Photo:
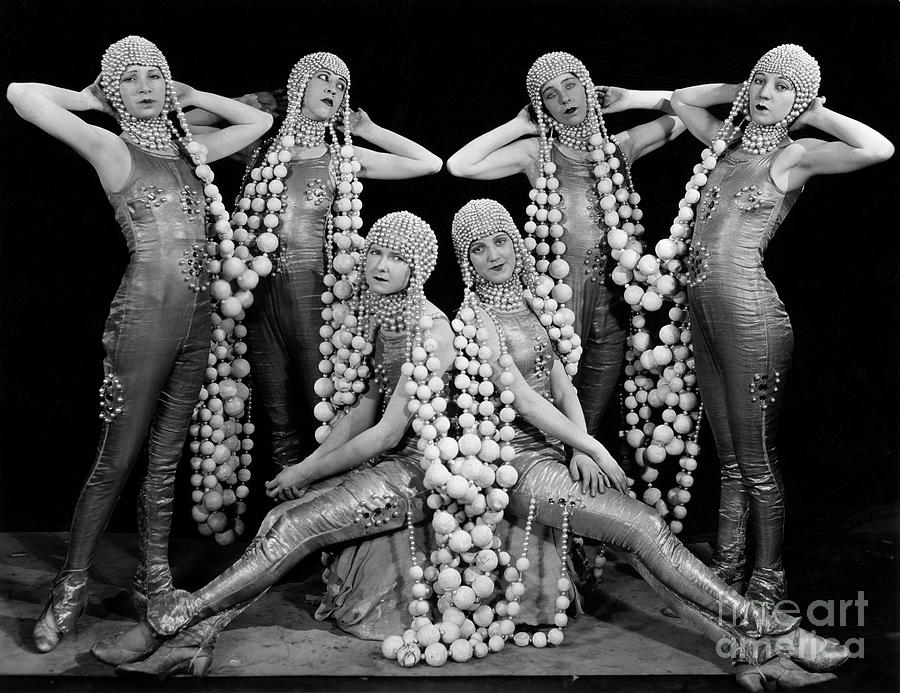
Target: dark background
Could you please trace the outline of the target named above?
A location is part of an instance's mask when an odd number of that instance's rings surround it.
[[[801,2],[694,0],[427,2],[400,0],[321,2],[52,2],[44,0],[4,0],[0,6],[0,81],[43,81],[80,90],[95,78],[103,49],[126,34],[137,33],[154,41],[167,56],[176,80],[228,95],[282,87],[293,63],[306,53],[325,49],[343,56],[352,71],[351,105],[365,108],[376,122],[417,140],[445,159],[470,139],[514,116],[527,101],[523,79],[534,58],[550,50],[567,50],[586,62],[595,83],[660,90],[713,81],[741,82],[762,52],[782,42],[800,43],[820,60],[827,106],[868,123],[898,144],[898,6],[895,0],[805,0]],[[127,261],[125,246],[92,168],[69,149],[21,120],[6,102],[0,103],[0,200],[0,530],[66,530],[79,488],[89,470],[99,428],[97,392],[102,376],[101,336],[108,306]],[[898,159],[862,172],[813,180],[769,248],[765,265],[792,317],[796,335],[795,355],[780,432],[780,449],[788,495],[788,535],[818,524],[851,522],[897,499],[898,215]],[[407,209],[429,220],[441,239],[441,260],[427,292],[443,309],[452,310],[462,293],[448,238],[451,216],[468,198],[496,197],[522,222],[529,189],[524,177],[486,183],[456,179],[445,172],[424,180],[365,183],[363,216],[368,225],[388,210]],[[642,198],[650,248],[667,231],[691,167],[698,161],[701,144],[688,135],[635,164],[634,177]],[[715,528],[717,461],[707,434],[684,536],[705,536]],[[252,527],[269,506],[260,484],[274,474],[265,456],[265,438],[259,434],[249,515]],[[134,531],[135,473],[110,525],[114,531]],[[181,475],[176,533],[193,536],[187,475]],[[235,192],[242,167],[224,161],[214,167],[227,201]],[[642,111],[607,118],[613,133],[656,116]],[[113,124],[92,113],[91,122]]]

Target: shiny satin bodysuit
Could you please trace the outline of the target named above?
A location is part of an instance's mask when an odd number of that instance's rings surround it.
[[[287,200],[280,215],[280,225],[274,230],[280,239],[275,274],[260,282],[253,307],[247,311],[248,339],[255,391],[271,422],[272,459],[278,466],[300,462],[315,446],[311,434],[301,438],[301,430],[311,431],[312,412],[317,401],[313,387],[319,375],[318,364],[322,357],[319,352],[324,268],[325,262],[323,249],[327,215],[335,193],[335,183],[331,169],[331,154],[327,150],[323,155],[310,159],[293,159],[287,165]],[[296,146],[292,152],[309,151]]]
[[[569,263],[570,273],[567,281],[574,292],[569,306],[576,314],[575,331],[582,338],[583,349],[578,373],[574,381],[590,435],[595,435],[618,382],[624,363],[624,354],[627,332],[618,309],[623,305],[622,299],[610,291],[607,268],[609,248],[600,224],[601,220],[591,162],[569,157],[553,144],[553,161],[557,164],[556,176],[560,182],[562,222],[566,230],[564,238],[566,252],[563,257]]]
[[[192,166],[175,154],[150,153],[125,140],[132,159],[132,171],[121,193],[107,193],[130,252],[130,260],[110,309],[103,336],[105,381],[101,393],[103,424],[94,465],[79,497],[71,527],[67,558],[53,586],[53,615],[61,631],[68,632],[85,601],[87,574],[97,545],[149,432],[147,475],[140,490],[138,505],[140,556],[134,588],[147,597],[172,589],[168,558],[168,541],[174,497],[175,474],[206,367],[211,323],[207,291],[192,290],[200,283],[206,239],[205,201],[201,182],[193,175]]]
[[[778,600],[785,586],[781,554],[785,513],[784,490],[775,445],[776,425],[781,408],[784,380],[791,363],[793,336],[790,320],[775,289],[763,270],[762,257],[768,243],[797,199],[801,190],[783,193],[770,178],[770,165],[789,142],[786,138],[776,150],[764,155],[751,155],[734,146],[710,174],[698,207],[690,254],[690,285],[688,293],[698,382],[721,462],[721,495],[716,570],[728,580],[742,577],[748,514],[752,520],[756,547],[756,565],[750,584]]]
[[[301,498],[280,504],[266,515],[256,536],[240,559],[222,574],[190,596],[193,625],[178,635],[180,643],[212,646],[219,633],[240,613],[262,595],[296,564],[313,551],[344,542],[372,537],[402,529],[409,511],[415,524],[425,518],[424,500],[428,493],[423,484],[424,472],[420,466],[421,453],[417,448],[418,436],[409,428],[399,445],[376,461],[366,463],[346,473],[311,485]],[[386,336],[379,333],[373,358],[384,365],[382,383],[398,383],[402,365],[407,358],[406,333],[392,333]],[[434,313],[432,318],[447,320],[441,313]],[[385,402],[391,393],[389,388],[383,395]],[[369,387],[379,387],[373,381]]]

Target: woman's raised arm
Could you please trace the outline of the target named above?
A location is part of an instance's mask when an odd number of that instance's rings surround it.
[[[73,113],[94,110],[112,114],[111,108],[96,83],[77,91],[40,83],[11,83],[7,89],[7,99],[21,117],[69,146],[94,166],[104,188],[113,191],[120,189],[130,172],[131,162],[127,148],[123,141],[111,131],[89,124]]]

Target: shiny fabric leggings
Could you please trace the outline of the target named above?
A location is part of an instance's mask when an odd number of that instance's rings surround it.
[[[583,352],[579,362],[579,369],[573,381],[586,419],[587,433],[597,436],[602,419],[613,396],[624,366],[624,356],[627,332],[620,322],[614,309],[616,298],[604,287],[595,285],[595,289],[585,299],[586,305],[593,306],[593,310],[587,309],[582,321],[582,340]]]
[[[313,485],[311,493],[319,494],[310,501],[286,503],[270,512],[262,523],[264,527],[237,562],[212,581],[191,595],[192,611],[196,620],[204,619],[237,606],[238,612],[258,597],[311,552],[334,544],[371,537],[403,528],[407,520],[407,511],[412,513],[413,523],[424,519],[424,499],[428,494],[423,485],[423,472],[416,461],[404,455],[386,459],[375,466],[364,465],[339,478],[324,490]],[[236,614],[226,614],[226,623]]]
[[[723,300],[724,288],[704,285],[689,292],[696,371],[700,390],[721,463],[721,492],[717,549],[714,564],[723,569],[723,575],[740,573],[744,563],[748,514],[755,534],[756,561],[754,579],[771,585],[776,595],[783,587],[782,547],[785,517],[784,488],[775,443],[778,418],[782,408],[784,380],[791,363],[793,335],[787,312],[769,283],[748,282],[746,286],[731,286],[727,302]]]
[[[95,551],[129,475],[142,450],[149,429],[147,474],[140,489],[138,506],[140,559],[134,587],[147,596],[171,590],[171,575],[168,559],[168,542],[174,499],[175,472],[183,451],[192,414],[203,382],[209,347],[210,315],[207,296],[193,293],[186,286],[176,285],[177,294],[160,296],[138,291],[141,279],[127,276],[112,303],[104,334],[105,407],[107,413],[118,407],[122,410],[110,421],[103,424],[93,467],[79,497],[71,527],[66,561],[57,581],[91,566]],[[65,621],[67,614],[60,613],[57,622]]]
[[[713,630],[704,629],[705,634],[716,639],[727,632],[738,636],[738,626],[746,618],[750,604],[713,573],[672,534],[665,520],[652,508],[637,500],[616,491],[607,491],[594,497],[580,493],[580,483],[571,479],[567,466],[556,457],[520,455],[524,463],[513,462],[520,474],[518,483],[511,489],[509,512],[520,517],[526,517],[531,499],[535,500],[535,521],[558,529],[562,527],[563,504],[568,503],[570,528],[574,534],[614,545],[630,553],[633,561],[644,575],[653,577],[648,581],[658,592],[662,587],[665,596],[674,598],[697,616],[692,622],[700,621],[712,624]]]
[[[319,376],[318,363],[323,358],[319,350],[322,305],[321,298],[324,287],[321,271],[293,263],[284,270],[260,283],[259,294],[247,317],[249,356],[253,369],[252,378],[257,402],[263,406],[270,421],[272,441],[272,460],[281,467],[298,462],[315,448],[312,411],[318,400],[313,389],[315,381]]]

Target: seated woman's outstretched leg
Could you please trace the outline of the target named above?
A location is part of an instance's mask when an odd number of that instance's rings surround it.
[[[317,497],[313,501],[292,507],[282,513],[267,532],[256,539],[237,562],[207,585],[192,593],[179,590],[151,604],[147,613],[148,621],[155,631],[168,636],[182,628],[253,598],[272,585],[311,552],[329,545],[395,530],[404,524],[408,510],[413,512],[414,522],[422,518],[423,496],[422,473],[417,464],[407,459],[389,459],[374,467],[365,467],[352,471],[341,484]],[[359,509],[369,507],[374,500],[384,508],[377,525],[364,519]]]
[[[613,490],[593,496],[581,494],[578,483],[573,481],[566,466],[555,456],[537,460],[520,470],[520,477],[510,496],[510,509],[517,514],[525,514],[532,497],[536,500],[536,522],[561,528],[564,503],[568,503],[572,531],[576,534],[613,544],[631,553],[658,581],[681,599],[732,627],[744,625],[744,632],[783,632],[797,626],[797,619],[784,619],[775,624],[770,617],[762,624],[762,610],[756,609],[717,577],[672,534],[665,521],[653,508]]]
[[[564,506],[568,507],[569,525],[573,533],[616,545],[631,553],[640,572],[652,576],[649,585],[676,600],[692,616],[691,621],[695,626],[700,618],[710,627],[699,628],[703,634],[715,641],[728,637],[741,659],[762,662],[776,651],[785,653],[811,671],[826,671],[847,660],[846,647],[834,646],[799,628],[800,619],[766,609],[744,598],[734,591],[697,558],[671,533],[666,522],[655,510],[636,500],[612,490],[593,496],[582,494],[577,482],[572,481],[567,468],[556,455],[538,457],[525,453],[515,465],[520,473],[519,480],[511,490],[509,508],[515,514],[526,515],[533,497],[535,504],[534,521],[557,528],[563,527]]]

